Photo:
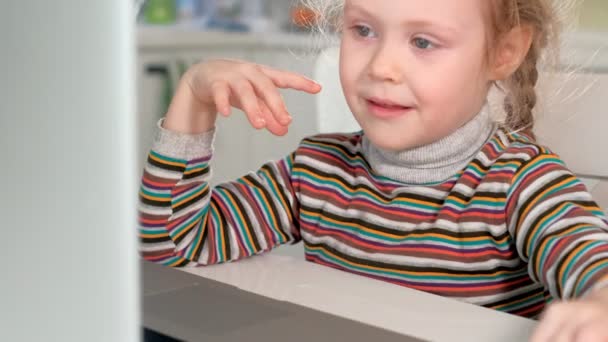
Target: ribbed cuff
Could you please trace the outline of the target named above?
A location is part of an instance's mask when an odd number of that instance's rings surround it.
[[[215,128],[206,132],[198,134],[187,134],[171,131],[162,127],[164,117],[157,122],[157,132],[152,146],[152,150],[164,156],[179,159],[191,160],[211,156],[213,152],[213,144],[215,136]]]

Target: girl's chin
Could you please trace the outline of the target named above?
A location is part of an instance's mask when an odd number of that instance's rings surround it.
[[[369,140],[375,147],[380,149],[385,150],[396,152],[406,150],[420,146],[421,145],[414,141],[410,141],[401,136],[395,136],[393,137],[389,135],[381,133],[369,132],[364,129],[364,133]]]

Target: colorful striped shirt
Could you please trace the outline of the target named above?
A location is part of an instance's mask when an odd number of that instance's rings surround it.
[[[281,244],[303,241],[306,260],[349,272],[527,317],[537,317],[549,300],[578,297],[608,280],[608,220],[581,182],[569,171],[559,157],[524,134],[498,130],[466,167],[446,181],[437,184],[415,185],[401,183],[376,174],[361,152],[363,133],[318,135],[303,140],[294,152],[282,160],[270,162],[239,179],[213,187],[209,186],[211,151],[193,158],[182,158],[152,150],[145,167],[140,194],[140,216],[141,252],[145,259],[171,266],[198,266],[234,261],[268,251]]]

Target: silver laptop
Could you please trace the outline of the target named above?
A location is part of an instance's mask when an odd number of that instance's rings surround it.
[[[0,226],[2,230],[2,253],[4,264],[0,285],[0,328],[2,341],[136,341],[141,337],[136,230],[137,174],[135,167],[134,68],[133,3],[125,0],[56,0],[52,1],[8,0],[0,5],[0,157]]]
[[[251,341],[255,342],[278,341],[302,342],[317,341],[334,341],[421,342],[422,340],[381,329],[283,301],[276,300],[241,290],[236,287],[159,265],[143,262],[142,267],[143,322],[147,341],[156,342],[189,341],[211,341],[218,342]]]

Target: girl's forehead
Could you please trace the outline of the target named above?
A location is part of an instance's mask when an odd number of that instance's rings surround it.
[[[487,0],[379,0],[344,0],[344,8],[345,14],[357,14],[371,16],[379,20],[386,22],[409,22],[409,21],[434,23],[463,28],[484,22],[483,17],[485,13],[482,1],[489,1]]]

